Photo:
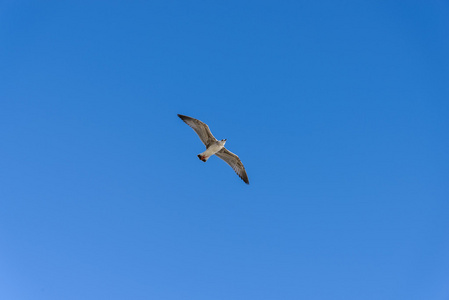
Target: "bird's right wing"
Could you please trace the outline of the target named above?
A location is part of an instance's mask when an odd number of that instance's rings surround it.
[[[214,154],[223,160],[229,165],[231,166],[236,173],[245,183],[249,184],[248,175],[247,177],[246,171],[239,157],[225,148],[222,148],[221,150]]]
[[[186,116],[178,114],[178,118],[179,117],[196,132],[203,143],[205,144],[206,148],[210,146],[213,142],[217,141],[215,137],[212,134],[208,126],[204,123],[196,119]]]

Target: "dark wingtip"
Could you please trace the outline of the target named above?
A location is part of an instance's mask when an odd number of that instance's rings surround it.
[[[193,119],[189,117],[184,115],[178,114],[177,114],[179,118],[180,118],[185,122],[187,121],[185,120]]]

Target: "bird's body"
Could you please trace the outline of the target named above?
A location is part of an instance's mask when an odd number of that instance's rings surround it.
[[[205,162],[213,155],[220,151],[220,150],[224,148],[224,143],[225,145],[226,140],[222,141],[217,141],[211,144],[203,153],[199,154],[198,155],[199,159]]]
[[[199,159],[205,162],[214,154],[223,160],[233,168],[236,173],[245,183],[250,184],[244,167],[238,156],[226,149],[224,146],[226,142],[226,139],[221,140],[217,140],[212,134],[208,126],[204,123],[196,119],[186,116],[178,114],[178,116],[196,132],[206,147],[206,151],[202,153],[198,154]]]

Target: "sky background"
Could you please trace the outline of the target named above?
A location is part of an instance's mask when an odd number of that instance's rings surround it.
[[[417,1],[38,1],[0,0],[0,299],[206,299],[367,299],[448,300],[449,294],[449,2],[441,0]],[[176,116],[180,113],[206,122],[217,139],[227,138],[226,148],[239,155],[246,168],[251,185],[244,184],[227,164],[214,156],[205,164],[195,156],[205,149],[196,134]]]

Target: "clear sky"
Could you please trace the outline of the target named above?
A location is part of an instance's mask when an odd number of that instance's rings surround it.
[[[296,299],[319,300],[401,299],[448,300],[449,290],[449,2],[442,0],[414,1],[36,1],[0,0],[0,298],[9,300],[134,299]],[[205,163],[196,157],[205,148],[193,131],[177,117],[177,113],[203,120],[218,139],[227,139],[226,147],[240,156],[246,168],[251,185],[244,184],[229,166],[215,156]]]

